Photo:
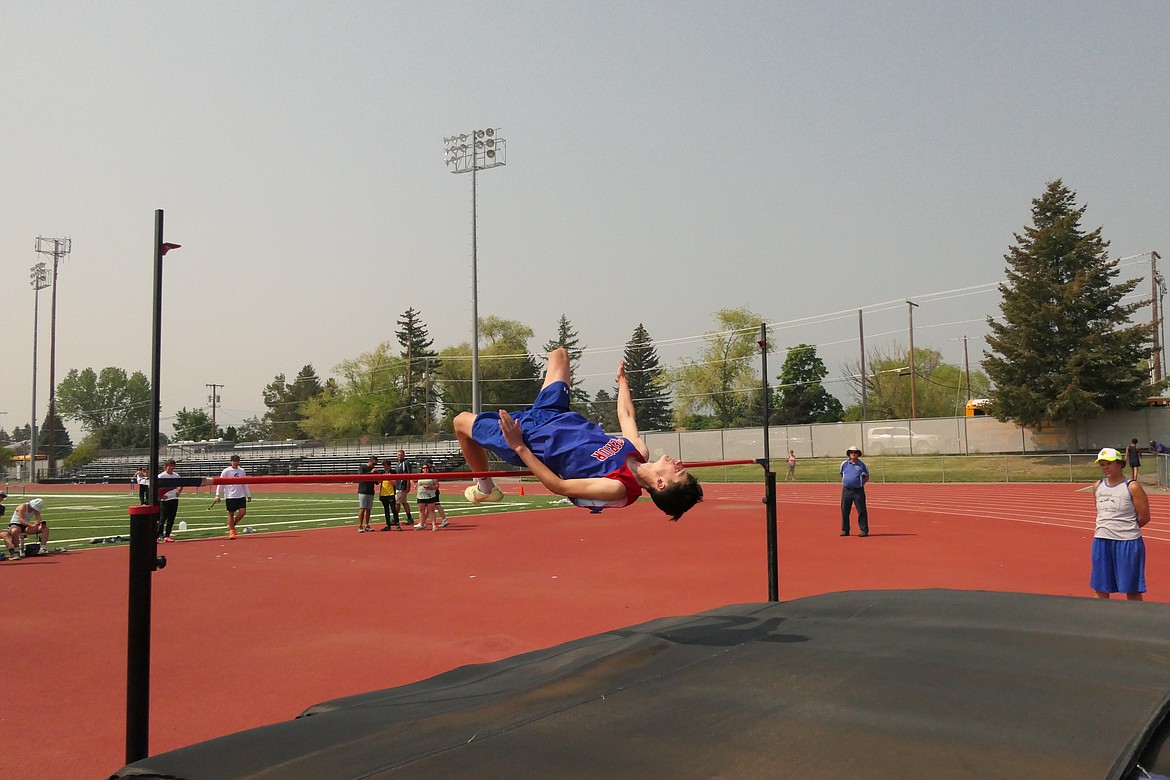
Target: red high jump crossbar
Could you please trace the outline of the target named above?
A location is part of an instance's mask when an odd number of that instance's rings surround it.
[[[368,474],[278,475],[231,477],[217,477],[206,480],[204,485],[261,484],[321,484],[334,483],[379,482],[388,479],[395,480],[406,480],[433,479],[440,481],[465,480],[485,478],[533,476],[530,470],[515,470],[513,471],[391,473],[383,472]],[[686,462],[686,468],[727,466],[736,465],[758,465],[758,460]]]

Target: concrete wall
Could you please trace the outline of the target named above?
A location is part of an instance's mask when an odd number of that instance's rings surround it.
[[[1170,444],[1170,407],[1152,407],[1132,412],[1108,412],[1076,433],[1056,426],[1037,431],[985,417],[962,417],[785,426],[769,426],[770,457],[783,460],[790,448],[799,459],[843,456],[847,448],[858,445],[864,453],[893,455],[1037,453],[1095,452],[1106,445],[1122,449],[1135,437],[1144,449],[1152,439]],[[693,431],[657,432],[644,435],[653,458],[666,453],[686,461],[755,459],[763,456],[763,429],[758,428]]]

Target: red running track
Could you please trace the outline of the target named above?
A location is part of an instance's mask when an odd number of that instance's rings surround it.
[[[168,567],[154,575],[151,752],[158,752],[289,717],[322,700],[409,683],[463,664],[485,662],[662,616],[686,614],[727,604],[767,600],[765,525],[761,485],[706,485],[707,500],[678,523],[669,523],[650,503],[594,516],[575,508],[462,518],[440,531],[363,534],[344,528],[184,542],[167,546]],[[870,485],[870,538],[839,538],[839,489],[833,485],[779,485],[780,594],[783,600],[835,590],[941,587],[1091,595],[1087,586],[1093,498],[1078,485]],[[90,550],[0,565],[9,605],[0,632],[8,657],[36,658],[26,674],[10,675],[0,704],[3,732],[42,728],[46,737],[26,740],[3,764],[6,778],[90,778],[104,776],[124,764],[127,549]],[[1152,495],[1154,520],[1147,529],[1149,600],[1170,602],[1170,496]],[[252,509],[262,514],[262,495]]]

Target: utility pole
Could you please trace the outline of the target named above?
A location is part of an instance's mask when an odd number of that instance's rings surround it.
[[[966,379],[966,400],[971,401],[971,389],[969,363],[968,346],[968,338],[965,334],[963,337],[963,343],[964,363]]]
[[[216,412],[217,405],[220,399],[217,389],[225,387],[223,384],[208,383],[204,386],[210,389],[210,393],[208,397],[208,401],[211,406],[211,417],[212,427],[210,439],[214,439],[217,435]]]
[[[861,386],[861,421],[867,421],[867,384],[865,363],[863,312],[859,308],[858,315],[860,354]]]
[[[49,395],[47,454],[48,477],[56,477],[55,431],[57,422],[55,412],[55,327],[56,317],[59,261],[71,252],[71,238],[45,238],[37,236],[35,248],[37,253],[52,256],[52,267],[51,282],[52,286],[51,307]]]
[[[1155,383],[1161,383],[1163,376],[1161,327],[1164,313],[1161,308],[1162,298],[1166,290],[1166,285],[1164,280],[1157,269],[1157,261],[1161,256],[1155,251],[1150,251],[1152,293],[1151,298],[1154,330],[1153,369]]]
[[[911,406],[911,419],[916,419],[916,395],[915,374],[916,376],[915,364],[913,330],[913,309],[919,305],[907,299],[909,310],[909,355]]]

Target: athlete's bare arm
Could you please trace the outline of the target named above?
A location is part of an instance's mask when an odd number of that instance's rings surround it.
[[[562,479],[537,458],[524,443],[520,426],[505,409],[499,411],[501,430],[507,443],[539,481],[554,494],[575,498],[588,498],[609,501],[619,500],[625,496],[627,490],[619,481],[602,477],[596,478]]]
[[[631,442],[639,452],[643,459],[648,459],[648,449],[641,437],[636,420],[636,416],[623,360],[619,361],[616,378],[617,384],[617,414],[621,430],[622,436]]]

